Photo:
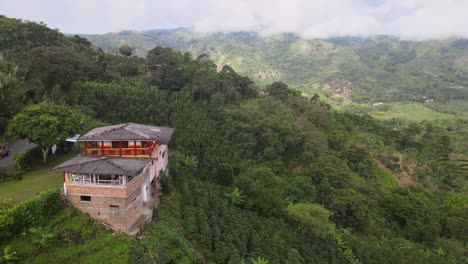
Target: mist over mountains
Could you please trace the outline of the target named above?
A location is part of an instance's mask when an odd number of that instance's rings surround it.
[[[190,52],[195,55],[208,54],[218,66],[229,65],[238,72],[251,78],[261,85],[277,81],[282,81],[300,89],[307,94],[320,91],[333,95],[335,101],[366,103],[393,101],[404,101],[423,102],[431,98],[440,103],[449,101],[453,104],[461,106],[454,111],[464,113],[463,100],[468,99],[468,40],[456,38],[420,41],[401,40],[395,36],[381,35],[370,37],[345,36],[320,39],[305,39],[294,33],[264,35],[254,32],[216,33],[200,33],[184,28],[171,30],[125,31],[100,35],[84,35],[93,45],[111,53],[117,53],[120,45],[127,44],[134,48],[134,55],[145,56],[146,52],[158,45]]]

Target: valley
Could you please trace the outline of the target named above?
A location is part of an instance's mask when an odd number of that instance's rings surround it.
[[[36,151],[16,153],[11,167],[0,167],[0,263],[206,263],[435,263],[467,263],[468,215],[468,166],[467,66],[468,40],[452,39],[411,42],[387,36],[334,38],[305,40],[292,33],[266,36],[251,32],[204,34],[184,29],[140,32],[127,31],[102,35],[67,35],[39,23],[0,16],[0,137],[4,143],[22,137],[38,145]],[[111,155],[130,160],[150,156],[146,151],[163,139],[155,126],[174,128],[168,150],[168,171],[155,181],[161,193],[157,204],[145,203],[130,196],[122,186],[133,179],[135,190],[145,191],[128,172],[99,173],[106,185],[122,179],[118,186],[102,186],[95,174],[99,166],[82,172],[69,164],[71,175],[57,173],[52,166],[70,160],[80,161],[78,153],[94,155],[93,159],[104,161]],[[90,201],[99,200],[109,187],[129,202],[129,208],[151,206],[153,221],[135,236],[126,236],[69,203],[64,187],[74,184],[78,204],[85,203],[100,216],[99,205],[110,213],[121,205],[105,201],[95,206]],[[63,146],[68,137],[91,132],[91,137],[119,134],[119,143],[98,139],[89,144],[76,142],[76,152],[48,154],[53,145]],[[159,134],[154,140],[131,127],[149,125]],[[128,128],[139,137],[128,139],[118,133]],[[91,183],[96,185],[95,193],[82,193]],[[152,159],[144,159],[145,164],[154,164]]]

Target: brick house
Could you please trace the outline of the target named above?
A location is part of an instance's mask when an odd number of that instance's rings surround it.
[[[162,172],[167,172],[168,167],[168,144],[173,132],[172,128],[143,125],[132,123],[121,124],[96,128],[81,136],[78,141],[83,142],[84,153],[53,168],[64,173],[64,194],[67,200],[81,211],[119,231],[131,234],[138,232],[145,223],[151,221],[153,209],[159,193],[159,177]]]

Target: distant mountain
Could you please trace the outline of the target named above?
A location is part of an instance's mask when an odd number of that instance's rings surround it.
[[[294,34],[283,34],[268,36],[263,36],[255,32],[221,33],[206,34],[194,32],[188,29],[176,29],[172,30],[154,30],[142,32],[126,31],[101,35],[85,35],[93,45],[114,54],[122,44],[126,43],[135,48],[135,54],[144,57],[147,51],[158,45],[191,52],[197,55],[206,53],[220,66],[228,64],[241,74],[247,75],[262,85],[274,81],[281,80],[304,91],[309,94],[319,91],[337,102],[359,102],[364,103],[398,101],[412,101],[421,102],[432,99],[446,105],[433,104],[443,110],[465,113],[468,96],[468,39],[452,39],[421,41],[404,41],[394,37],[384,35],[366,38],[349,36],[324,39],[304,39]],[[450,107],[445,103],[450,101]]]

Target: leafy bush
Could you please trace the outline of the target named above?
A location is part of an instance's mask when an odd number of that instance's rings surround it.
[[[60,194],[60,190],[57,189],[41,193],[33,198],[11,208],[2,210],[0,213],[0,239],[5,239],[10,238],[17,234],[28,227],[41,224],[50,217],[54,215],[62,206]]]
[[[32,149],[26,150],[16,154],[13,156],[13,160],[16,164],[18,171],[25,172],[29,171],[31,168],[31,163],[38,153],[36,148]]]
[[[41,227],[34,227],[29,229],[30,234],[32,242],[40,249],[45,249],[43,248],[47,247],[50,242],[56,235],[49,230],[48,228],[40,226]]]
[[[4,248],[3,252],[3,256],[0,256],[0,263],[11,263],[18,259],[16,256],[16,252],[14,251],[12,251],[11,247],[8,246]]]
[[[21,177],[24,172],[20,171],[13,167],[0,167],[0,182],[3,182],[15,179],[21,179]]]
[[[192,248],[191,244],[184,236],[173,220],[163,215],[159,210],[158,215],[159,223],[151,226],[147,231],[146,236],[140,241],[134,243],[131,252],[131,263],[190,263],[199,264],[204,263],[204,258]]]

